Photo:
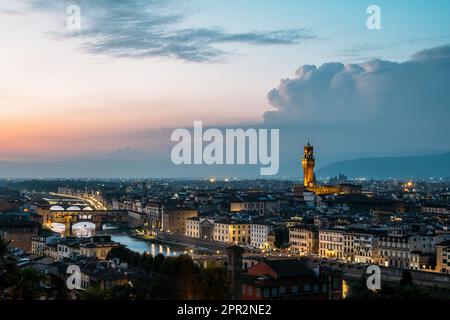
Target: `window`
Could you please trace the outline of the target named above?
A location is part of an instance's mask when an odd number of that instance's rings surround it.
[[[248,289],[248,295],[251,296],[253,295],[253,287],[249,286]]]
[[[286,291],[285,287],[280,287],[279,290],[279,294],[285,294],[286,292]]]
[[[306,292],[312,291],[311,290],[311,286],[309,284],[305,284],[304,287],[303,291],[304,290]]]
[[[256,296],[259,297],[261,296],[261,290],[262,289],[258,288],[256,290]]]
[[[266,288],[264,290],[264,297],[267,297],[265,298],[269,297],[269,290],[270,289]]]
[[[272,293],[272,297],[277,295],[278,293],[278,289],[277,288],[273,288],[271,289]]]

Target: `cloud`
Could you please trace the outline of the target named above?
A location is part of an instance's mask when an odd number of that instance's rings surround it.
[[[172,57],[183,60],[201,62],[219,60],[228,53],[219,48],[215,45],[230,43],[236,43],[256,45],[294,45],[306,40],[315,39],[315,35],[307,28],[281,30],[261,31],[251,31],[243,33],[230,33],[221,28],[185,28],[179,27],[186,16],[177,6],[178,1],[168,0],[138,0],[118,1],[96,0],[79,0],[78,3],[81,9],[82,19],[82,29],[77,32],[53,32],[53,36],[59,39],[76,38],[81,39],[83,43],[82,48],[89,53],[107,55],[117,57],[129,57],[133,58],[146,57]],[[58,10],[64,13],[67,6],[75,3],[73,1],[49,0],[31,0],[32,8],[48,11]]]
[[[0,8],[0,15],[17,15],[21,13],[22,12],[14,10],[8,9],[6,9]]]
[[[416,53],[408,61],[396,62],[384,60],[373,60],[357,64],[327,63],[320,66],[304,65],[297,70],[294,77],[281,80],[280,84],[267,94],[269,103],[274,109],[264,114],[264,125],[281,129],[282,142],[281,151],[283,157],[289,159],[295,156],[309,137],[319,149],[323,160],[326,153],[330,160],[343,159],[366,155],[404,155],[431,152],[450,151],[450,142],[448,138],[450,113],[450,45],[445,45]]]
[[[326,63],[320,66],[308,65],[301,66],[295,73],[295,78],[281,80],[280,85],[268,93],[269,104],[274,107],[275,111],[266,112],[264,116],[266,122],[278,123],[299,122],[332,123],[337,122],[348,123],[358,120],[371,120],[390,121],[392,116],[405,119],[421,121],[427,121],[430,125],[442,122],[444,115],[450,115],[450,92],[447,87],[450,80],[450,46],[443,46],[415,53],[410,60],[401,63],[377,59],[358,64]]]
[[[349,48],[337,51],[337,55],[345,59],[346,58],[359,59],[361,60],[370,58],[374,58],[383,54],[394,48],[411,45],[423,44],[427,43],[432,45],[436,43],[441,43],[446,42],[450,39],[450,35],[434,35],[436,36],[422,37],[417,37],[399,40],[386,43],[360,43]]]

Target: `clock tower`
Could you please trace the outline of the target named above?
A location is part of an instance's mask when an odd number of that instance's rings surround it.
[[[316,181],[314,171],[315,161],[313,151],[313,146],[311,146],[309,142],[308,143],[304,148],[304,156],[302,160],[302,165],[304,181],[304,186],[307,187],[315,187],[316,183]]]

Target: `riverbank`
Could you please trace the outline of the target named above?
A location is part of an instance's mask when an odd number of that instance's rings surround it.
[[[178,238],[166,237],[160,235],[156,237],[152,237],[139,232],[135,230],[122,230],[117,229],[115,230],[109,230],[105,232],[101,232],[101,234],[106,234],[111,236],[113,240],[126,246],[131,250],[139,252],[148,252],[154,255],[160,253],[167,255],[167,247],[171,253],[182,254],[211,255],[216,255],[224,252],[224,246],[219,246],[207,247],[201,246],[197,243],[186,241],[182,241]],[[164,248],[164,251],[158,250],[160,247]]]
[[[189,247],[198,251],[205,252],[203,253],[217,254],[217,252],[224,252],[227,247],[229,247],[229,244],[206,240],[199,239],[185,236],[184,235],[169,233],[162,232],[158,232],[156,239],[165,243],[178,244]]]

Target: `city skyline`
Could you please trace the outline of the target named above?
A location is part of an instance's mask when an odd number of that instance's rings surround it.
[[[382,316],[396,316],[384,306],[413,314],[422,302],[430,311],[445,310],[450,299],[450,2],[446,0],[345,0],[0,0],[0,71],[0,257],[0,316],[11,306],[11,314],[66,315],[72,305],[78,317],[94,316],[88,305],[102,317],[137,314],[139,308],[151,317],[163,313],[165,318],[280,317],[282,310],[288,317],[308,309],[314,315],[330,312],[330,316],[362,317],[379,304]]]

